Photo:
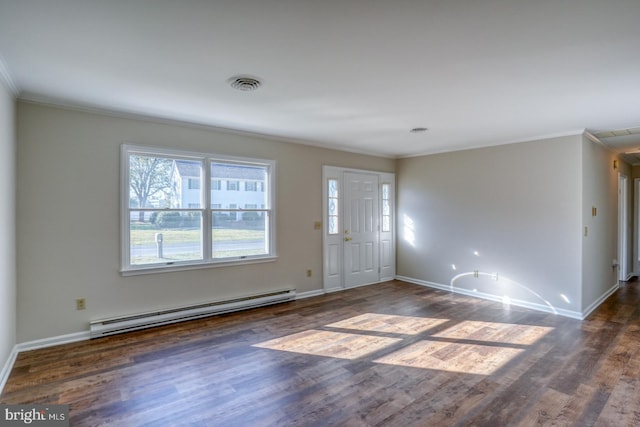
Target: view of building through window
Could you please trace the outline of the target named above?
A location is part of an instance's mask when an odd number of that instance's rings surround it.
[[[269,186],[273,166],[270,162],[240,161],[227,162],[213,157],[194,158],[187,153],[183,155],[148,149],[139,152],[133,147],[127,147],[128,220],[124,229],[127,245],[123,269],[134,269],[147,266],[160,267],[164,265],[212,263],[219,261],[243,260],[271,255],[272,213]]]

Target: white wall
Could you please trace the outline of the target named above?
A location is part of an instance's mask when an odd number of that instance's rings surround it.
[[[4,366],[16,342],[16,244],[15,231],[16,227],[15,202],[16,171],[15,167],[16,149],[15,122],[15,101],[12,94],[5,87],[0,77],[0,200],[3,200],[0,204],[0,369]]]
[[[618,173],[630,173],[628,166],[624,162],[619,161],[620,168],[616,170],[613,166],[613,161],[617,156],[602,146],[583,137],[582,147],[583,179],[583,196],[582,211],[583,223],[587,230],[587,236],[583,236],[583,253],[582,275],[583,279],[582,310],[589,310],[608,291],[618,283],[618,271],[612,267],[614,259],[618,259]],[[595,206],[597,215],[593,216],[592,211]]]
[[[546,140],[440,154],[399,160],[397,167],[398,181],[398,275],[428,284],[453,286],[462,292],[479,293],[498,298],[506,296],[524,304],[573,316],[579,315],[582,307],[581,282],[582,136],[573,136]],[[478,269],[479,277],[474,277],[473,271]],[[498,272],[497,281],[491,275]]]
[[[114,117],[22,102],[18,102],[18,301],[17,342],[22,342],[87,330],[89,320],[218,299],[292,286],[302,292],[322,289],[322,232],[314,229],[314,221],[322,221],[322,164],[394,172],[395,160],[335,151],[235,133],[227,133],[206,128]],[[119,147],[122,142],[170,147],[276,160],[277,262],[125,277],[119,274],[120,245],[119,232]],[[87,299],[87,311],[75,311],[75,298]],[[313,269],[313,277],[306,277],[306,269]]]

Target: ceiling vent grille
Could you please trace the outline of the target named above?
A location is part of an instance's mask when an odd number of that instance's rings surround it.
[[[244,91],[252,91],[257,90],[261,85],[261,81],[253,77],[247,76],[236,76],[229,79],[229,83],[231,87],[237,90]]]

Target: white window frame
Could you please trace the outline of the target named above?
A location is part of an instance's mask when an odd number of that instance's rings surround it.
[[[273,160],[222,155],[214,153],[205,153],[166,148],[128,144],[121,144],[121,186],[120,190],[121,200],[121,275],[131,275],[236,265],[275,261],[277,259],[276,246],[275,177],[276,162]],[[129,205],[130,197],[129,174],[129,155],[144,155],[201,161],[203,165],[203,176],[202,183],[210,183],[201,188],[202,196],[201,209],[191,209],[202,213],[202,241],[203,259],[139,265],[130,265],[130,232],[129,228],[131,209]],[[220,209],[213,208],[211,201],[211,162],[264,167],[267,172],[266,183],[268,220],[266,224],[267,253],[262,255],[251,255],[218,259],[212,258],[211,218],[212,213]]]

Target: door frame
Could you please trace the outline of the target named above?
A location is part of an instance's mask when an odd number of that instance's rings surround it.
[[[628,226],[627,222],[628,214],[628,199],[627,195],[628,183],[628,179],[626,175],[618,174],[618,268],[618,280],[624,281],[628,280],[630,273],[629,269],[628,232]]]
[[[634,178],[633,197],[633,222],[632,247],[632,261],[631,265],[632,269],[631,275],[640,275],[640,178]]]
[[[379,271],[377,283],[395,278],[396,270],[396,246],[395,242],[396,230],[395,222],[396,186],[395,173],[339,167],[335,166],[324,165],[322,175],[322,194],[323,266],[323,289],[325,293],[337,291],[346,289],[343,264],[344,260],[344,228],[343,224],[344,214],[344,173],[372,174],[378,176],[379,185],[378,191],[381,196],[382,185],[389,185],[390,217],[390,232],[383,233],[379,228],[379,233],[385,235],[384,239],[378,238]],[[328,206],[328,186],[329,180],[336,180],[338,184],[338,234],[329,235]],[[382,224],[382,200],[380,200],[378,212],[379,218],[379,224]]]

